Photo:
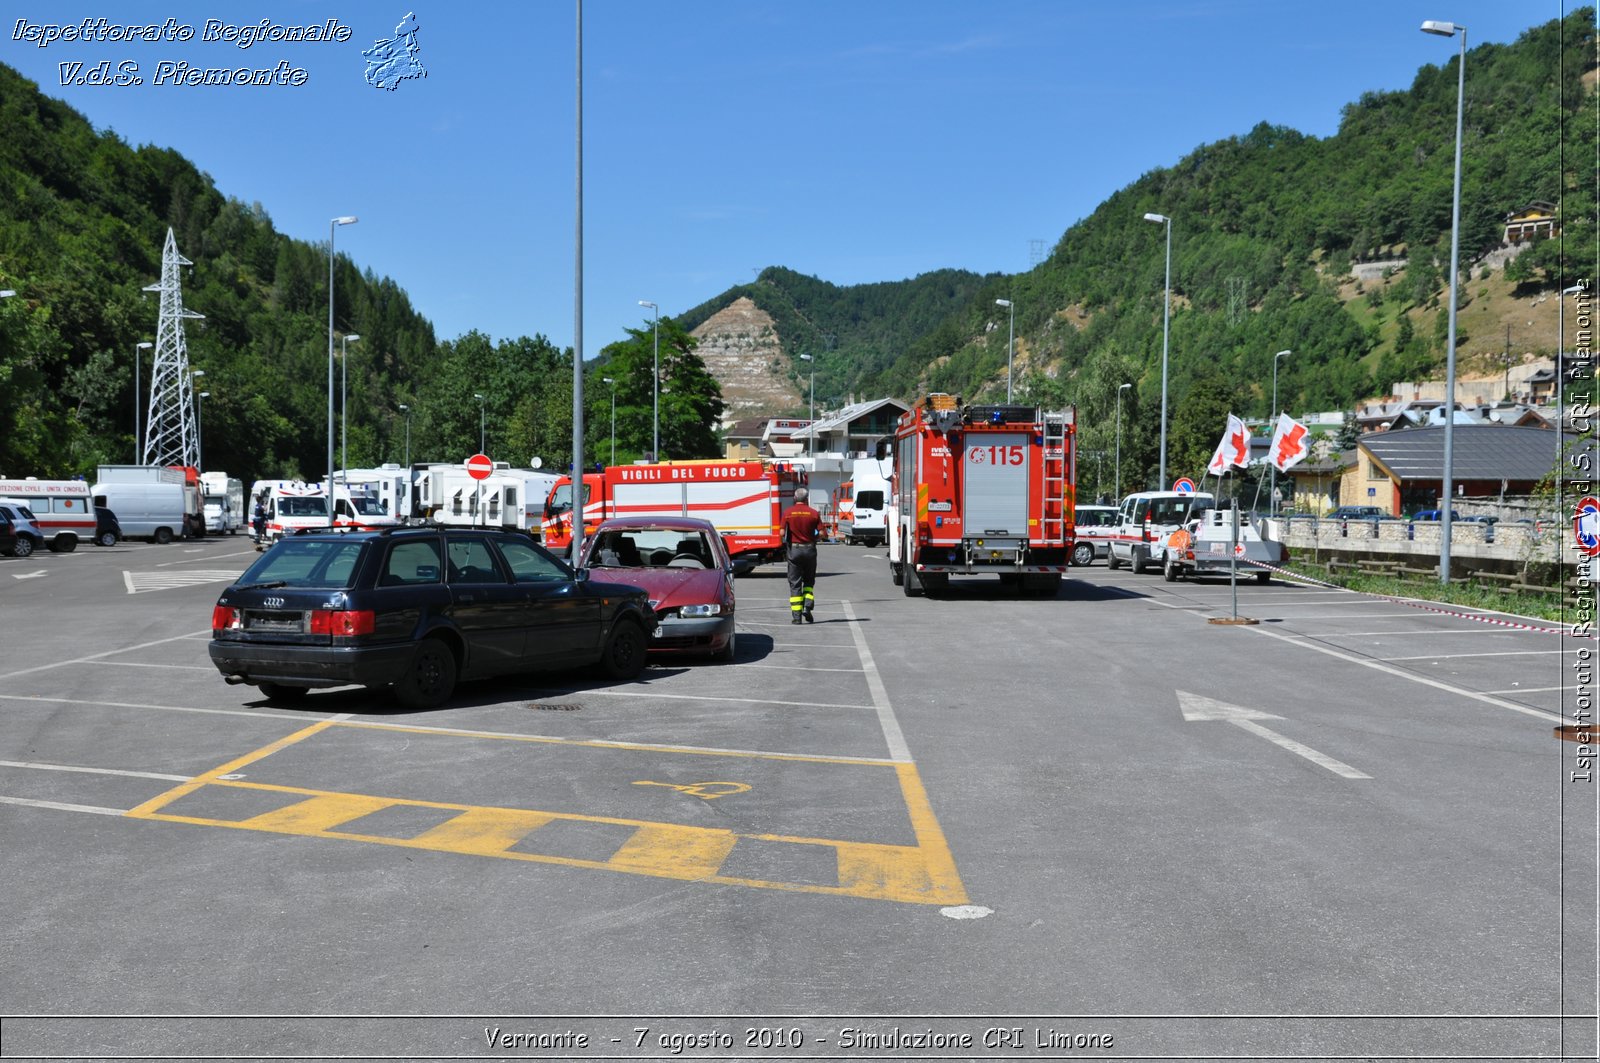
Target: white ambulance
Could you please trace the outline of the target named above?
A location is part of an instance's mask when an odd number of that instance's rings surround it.
[[[252,522],[251,533],[259,550],[285,536],[303,528],[327,528],[331,523],[324,484],[285,480],[255,481],[250,491]],[[265,513],[263,525],[258,534],[254,518],[258,503]]]
[[[0,498],[31,511],[44,543],[54,552],[70,552],[76,549],[79,541],[93,542],[95,538],[96,520],[90,484],[83,480],[47,480],[28,478],[20,480],[0,479]]]
[[[1135,573],[1143,573],[1149,568],[1162,568],[1165,557],[1165,546],[1168,536],[1201,512],[1215,506],[1215,498],[1210,494],[1170,491],[1150,491],[1127,495],[1120,503],[1116,527],[1108,542],[1107,566],[1114,570],[1128,563]]]

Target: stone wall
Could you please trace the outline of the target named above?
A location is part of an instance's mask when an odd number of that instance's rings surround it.
[[[1345,559],[1380,558],[1401,561],[1420,567],[1437,564],[1441,542],[1441,523],[1392,519],[1336,521],[1309,517],[1292,517],[1268,522],[1269,536],[1283,542],[1295,557],[1350,555]],[[1451,551],[1452,568],[1458,572],[1478,568],[1494,571],[1514,571],[1529,563],[1555,563],[1567,528],[1503,522],[1491,526],[1481,522],[1452,521]],[[1576,568],[1579,556],[1569,545],[1562,560],[1567,567]]]

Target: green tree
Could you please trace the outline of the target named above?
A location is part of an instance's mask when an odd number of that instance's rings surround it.
[[[660,367],[660,460],[719,457],[716,429],[724,408],[719,386],[695,351],[699,341],[674,319],[664,318],[660,321],[659,363]],[[656,360],[654,327],[626,328],[629,338],[605,347],[592,374],[611,377],[616,383],[618,447],[631,453],[648,454],[652,448],[655,419],[655,396],[651,383]]]

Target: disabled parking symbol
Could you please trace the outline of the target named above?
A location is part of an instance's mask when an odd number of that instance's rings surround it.
[[[675,784],[662,782],[639,780],[632,785],[662,787],[672,789],[681,793],[706,800],[713,800],[720,797],[747,792],[752,789],[751,785],[742,783],[725,781],[710,781],[687,784]]]

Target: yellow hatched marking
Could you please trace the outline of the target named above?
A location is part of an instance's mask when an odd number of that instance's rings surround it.
[[[325,794],[240,821],[236,824],[243,828],[281,833],[314,834],[327,832],[339,825],[390,807],[395,803],[387,799],[350,794]]]
[[[417,846],[480,855],[500,855],[534,831],[557,818],[550,813],[492,808],[470,808],[459,815],[411,839],[411,843]]]
[[[767,834],[742,835],[721,829],[565,813],[452,804],[305,789],[222,779],[215,786],[307,795],[305,800],[243,820],[227,820],[154,811],[140,813],[141,819],[326,838],[736,886],[924,904],[955,905],[967,901],[947,850]],[[795,883],[720,875],[720,868],[741,839],[811,846],[832,846],[837,850],[838,884]],[[558,820],[634,827],[634,832],[607,860],[585,859],[510,850],[514,845],[547,824]],[[409,839],[336,830],[340,825],[397,805],[458,812],[452,818]]]
[[[337,717],[319,721],[303,729],[202,774],[129,810],[125,815],[137,818],[153,818],[152,813],[180,798],[218,780],[221,776],[234,773],[246,766],[305,739],[339,722]]]
[[[732,831],[661,824],[643,826],[606,862],[606,866],[633,872],[678,879],[704,879],[714,876],[739,839]]]

